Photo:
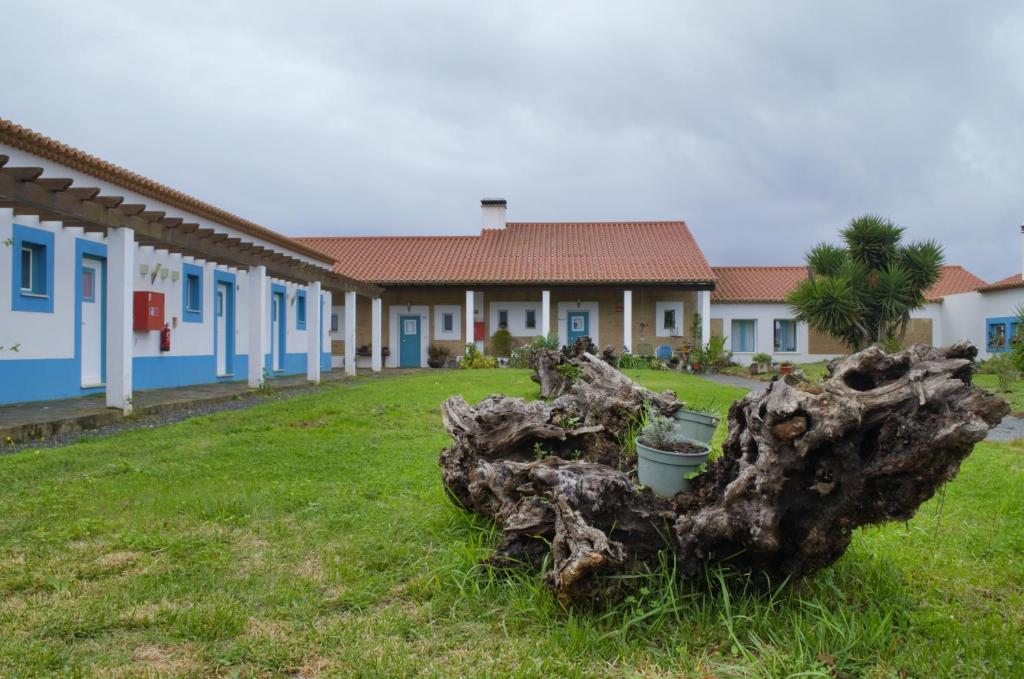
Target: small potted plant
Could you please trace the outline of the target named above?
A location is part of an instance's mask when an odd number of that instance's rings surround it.
[[[428,358],[427,362],[429,367],[434,368],[440,368],[444,367],[451,353],[451,350],[443,345],[431,344],[428,348]]]
[[[772,357],[768,354],[763,352],[758,352],[752,358],[753,364],[757,366],[758,374],[763,374],[769,372],[772,361]]]
[[[795,370],[795,365],[790,361],[786,360],[779,363],[779,375],[785,375],[793,373]]]
[[[671,497],[680,492],[689,490],[690,484],[688,477],[706,463],[710,450],[710,445],[686,439],[679,431],[672,419],[661,416],[651,416],[636,439],[636,449],[638,460],[638,476],[640,483],[651,488],[656,495],[663,497]]]

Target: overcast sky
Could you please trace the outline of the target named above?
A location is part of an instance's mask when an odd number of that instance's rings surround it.
[[[1024,5],[1018,2],[751,2],[363,2],[4,2],[4,39],[0,44],[0,115],[288,234],[476,234],[481,196],[505,196],[512,221],[686,219],[711,264],[799,264],[805,251],[860,213],[880,213],[907,227],[912,238],[936,238],[946,246],[947,258],[990,280],[1021,271],[1018,227],[1024,220]]]

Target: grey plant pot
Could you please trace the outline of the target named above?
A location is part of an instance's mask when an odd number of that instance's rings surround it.
[[[672,415],[676,425],[676,430],[683,438],[705,444],[710,444],[719,422],[719,418],[702,413],[681,409]]]
[[[638,460],[638,475],[640,483],[651,488],[654,493],[661,497],[671,497],[680,492],[690,489],[690,482],[686,477],[706,463],[710,452],[710,446],[701,442],[690,441],[694,445],[704,448],[705,452],[698,454],[689,454],[664,451],[647,446],[637,441],[636,445]]]

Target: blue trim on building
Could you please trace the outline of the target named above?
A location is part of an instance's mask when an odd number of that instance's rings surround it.
[[[991,353],[1001,353],[1009,350],[1019,330],[1020,319],[1014,315],[1009,317],[994,317],[986,319],[986,342],[987,350]]]
[[[226,284],[229,289],[227,297],[224,302],[224,311],[226,322],[226,344],[225,375],[216,375],[216,357],[218,346],[218,323],[216,319],[217,308],[214,309],[214,340],[213,349],[215,360],[215,379],[230,381],[234,376],[234,367],[237,363],[237,357],[235,353],[236,317],[235,304],[236,290],[236,275],[215,269],[214,274],[214,301],[221,284]]]
[[[278,338],[272,338],[272,352],[279,352],[281,369],[278,373],[287,372],[286,362],[287,356],[287,290],[284,285],[272,283],[270,298],[271,302],[270,327],[267,332],[273,335],[273,316],[279,295],[280,303],[276,313],[280,315],[278,322]],[[271,354],[265,362],[267,371],[273,374],[273,357]]]
[[[47,313],[53,313],[54,287],[54,266],[55,244],[54,233],[46,230],[22,225],[15,223],[12,229],[12,295],[11,307],[12,311]],[[44,288],[30,292],[24,292],[21,287],[22,265],[22,249],[25,244],[42,249],[41,262],[37,262],[34,266],[44,266],[45,270],[42,275],[44,279]]]
[[[305,330],[307,326],[307,294],[305,290],[299,289],[296,293],[296,329],[301,330]]]
[[[83,296],[82,283],[83,257],[88,257],[102,260],[103,268],[98,282],[101,287],[101,380],[105,383],[106,379],[107,307],[107,246],[102,243],[82,238],[75,238],[75,303],[74,316],[75,320],[74,333],[74,359],[78,368],[79,375],[76,381],[80,388],[81,380],[82,346],[81,329],[82,325],[81,306]]]
[[[247,355],[239,354],[235,356],[237,369],[235,373],[220,380],[216,379],[216,359],[215,355],[195,356],[175,356],[163,354],[158,356],[138,357],[133,358],[133,389],[140,390],[212,383],[218,381],[243,381],[248,379],[248,368]]]
[[[184,322],[203,323],[204,280],[204,268],[195,264],[183,263],[182,268],[182,319]],[[197,276],[199,288],[198,301],[198,306],[194,308],[189,308],[188,282],[190,276]]]

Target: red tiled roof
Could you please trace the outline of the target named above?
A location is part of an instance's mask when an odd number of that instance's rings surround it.
[[[805,266],[752,266],[748,267],[713,267],[718,282],[712,296],[712,302],[723,303],[773,303],[784,302],[786,297],[809,273]],[[940,279],[924,295],[929,302],[937,302],[947,295],[975,290],[984,285],[984,281],[957,264],[943,267]]]
[[[1018,273],[990,284],[984,285],[976,289],[980,292],[985,292],[1024,287],[1024,277]]]
[[[799,282],[807,277],[808,271],[806,266],[739,266],[735,267],[713,267],[717,282],[716,287],[712,294],[712,303],[768,303],[784,301],[787,294],[797,286]]]
[[[714,275],[684,221],[669,222],[527,223],[508,223],[504,229],[485,229],[479,236],[389,237],[311,237],[296,239],[336,259],[335,271],[357,279],[380,284],[426,284],[589,283],[713,283]]]

